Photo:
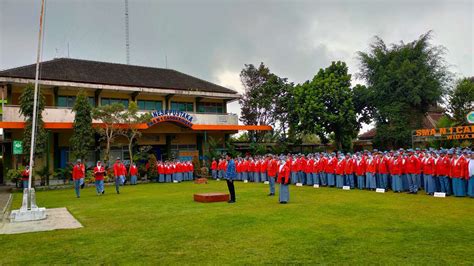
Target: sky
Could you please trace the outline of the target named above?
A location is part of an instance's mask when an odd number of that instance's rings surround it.
[[[332,61],[346,61],[350,74],[357,74],[359,66],[357,51],[367,51],[375,36],[381,37],[387,44],[413,41],[429,30],[433,31],[433,45],[443,45],[447,50],[445,58],[456,77],[474,76],[474,0],[438,0],[424,1],[394,0],[336,1],[274,0],[129,0],[130,50],[131,64],[155,67],[167,67],[243,92],[239,74],[245,64],[258,64],[263,61],[271,71],[298,84],[312,78],[319,69],[329,66]],[[126,63],[124,0],[46,0],[46,13],[43,60],[48,60],[58,57],[68,57],[119,63]],[[0,70],[35,63],[40,7],[40,0],[0,0]],[[228,105],[228,112],[241,113],[238,101]],[[353,77],[352,84],[365,82]]]

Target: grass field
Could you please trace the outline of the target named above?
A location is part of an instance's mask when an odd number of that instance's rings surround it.
[[[0,264],[58,263],[103,264],[117,263],[122,264],[275,264],[301,263],[306,264],[405,264],[474,265],[474,200],[467,198],[435,198],[424,195],[414,195],[387,193],[381,194],[365,191],[344,191],[330,188],[290,187],[290,204],[284,205],[277,204],[277,197],[267,197],[267,185],[236,183],[237,204],[218,203],[206,204],[192,202],[193,192],[226,192],[226,182],[212,182],[206,185],[198,185],[187,182],[179,184],[153,184],[124,187],[121,195],[112,194],[112,187],[107,187],[105,196],[95,196],[93,188],[83,190],[81,199],[75,199],[73,190],[37,192],[38,205],[50,208],[65,206],[84,225],[82,229],[0,236],[1,255]],[[21,194],[15,194],[13,208],[20,208]]]

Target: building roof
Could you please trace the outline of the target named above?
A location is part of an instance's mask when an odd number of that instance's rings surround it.
[[[156,68],[132,65],[67,58],[60,58],[42,62],[40,66],[41,80],[47,80],[73,82],[135,87],[163,89],[169,89],[212,92],[220,93],[237,94],[236,91],[215,84],[171,69]],[[36,64],[32,64],[15,68],[0,71],[0,77],[35,79]]]

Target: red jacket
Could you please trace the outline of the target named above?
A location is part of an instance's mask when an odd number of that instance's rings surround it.
[[[271,177],[276,177],[276,176],[278,169],[278,164],[276,160],[274,159],[273,159],[269,161],[268,165],[267,169],[268,167],[268,176]]]
[[[466,173],[468,169],[467,170],[466,164],[466,160],[463,158],[465,157],[459,157],[455,159],[453,157],[451,160],[451,168],[450,175],[448,175],[452,178],[463,178],[468,179],[468,173]]]
[[[389,172],[388,165],[389,167],[388,160],[386,157],[382,157],[378,162],[378,173],[383,174],[388,174]]]
[[[285,165],[281,166],[278,171],[277,183],[289,184],[290,182],[290,170],[287,164],[285,162]]]
[[[217,163],[214,159],[211,164],[211,170],[218,170],[218,168]]]
[[[72,172],[72,176],[73,180],[77,180],[85,177],[85,173],[83,169],[82,164],[76,165],[78,164],[74,165]]]
[[[436,162],[435,173],[438,176],[449,176],[450,172],[450,168],[451,164],[450,159],[446,156],[441,157],[437,158]]]
[[[133,166],[130,166],[130,175],[133,176],[137,176],[138,174],[138,169],[135,165],[131,165]]]
[[[104,180],[105,170],[106,169],[102,166],[100,166],[100,168],[97,166],[95,166],[93,171],[95,178],[95,180]]]
[[[335,172],[336,166],[337,168],[338,159],[335,157],[334,157],[330,159],[326,165],[325,172],[327,173],[334,174]]]
[[[406,161],[406,173],[411,174],[416,174],[420,173],[421,168],[420,166],[420,162],[418,158],[416,156],[412,155],[413,156],[408,157]]]
[[[430,157],[426,158],[423,158],[422,161],[422,169],[424,174],[429,175],[434,175],[435,173],[436,168],[434,158]]]
[[[322,172],[326,172],[326,166],[328,163],[328,159],[325,157],[321,157],[319,161],[319,171]]]
[[[371,174],[377,173],[377,160],[374,158],[367,160],[366,165],[366,173],[373,173]]]
[[[306,167],[307,163],[307,160],[304,158],[300,158],[297,166],[298,171],[304,171]]]
[[[343,159],[339,161],[338,160],[337,165],[335,169],[335,174],[338,175],[343,175],[344,173],[345,168],[346,160]]]
[[[356,160],[355,163],[355,173],[357,176],[361,176],[365,175],[366,171],[366,160],[363,158],[359,159],[361,160]]]
[[[267,171],[268,161],[269,160],[265,160],[261,162],[260,165],[260,171],[261,173],[265,173]]]
[[[313,169],[314,161],[315,160],[311,159],[307,161],[304,169],[302,170],[306,173],[311,173]]]
[[[351,158],[345,159],[346,163],[345,161],[344,174],[353,174],[354,172],[354,160]]]
[[[390,166],[390,174],[393,175],[401,175],[403,172],[402,167],[403,169],[403,158],[399,157],[400,158],[394,159],[392,160]]]
[[[21,174],[22,176],[21,180],[24,181],[28,181],[29,179],[29,173],[30,171],[26,169],[24,170],[23,170]]]
[[[249,170],[249,162],[248,160],[244,160],[242,164],[242,172],[248,172]]]

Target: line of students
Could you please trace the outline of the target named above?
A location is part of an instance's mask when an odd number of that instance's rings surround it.
[[[158,161],[157,166],[157,174],[158,172],[157,182],[162,183],[178,182],[187,181],[192,181],[194,178],[193,174],[194,170],[194,164],[190,161],[166,161],[164,162]]]
[[[432,195],[436,192],[441,192],[459,197],[469,196],[474,198],[474,152],[466,149],[434,150],[405,150],[401,149],[397,151],[381,152],[376,150],[372,152],[366,151],[353,154],[333,153],[320,153],[305,155],[300,154],[296,155],[289,154],[286,158],[285,164],[289,169],[290,180],[291,184],[300,183],[304,185],[316,185],[341,188],[346,185],[352,188],[373,190],[377,188],[390,189],[396,192],[407,192],[413,194],[418,193],[419,189],[424,189],[425,193]],[[235,180],[254,182],[261,182],[270,181],[270,195],[274,194],[274,188],[272,191],[272,181],[269,177],[274,175],[274,162],[278,157],[272,155],[241,158],[235,160],[237,176]],[[217,179],[225,175],[225,167],[218,167],[225,164],[225,160],[217,161],[213,160],[211,164],[212,176]]]

